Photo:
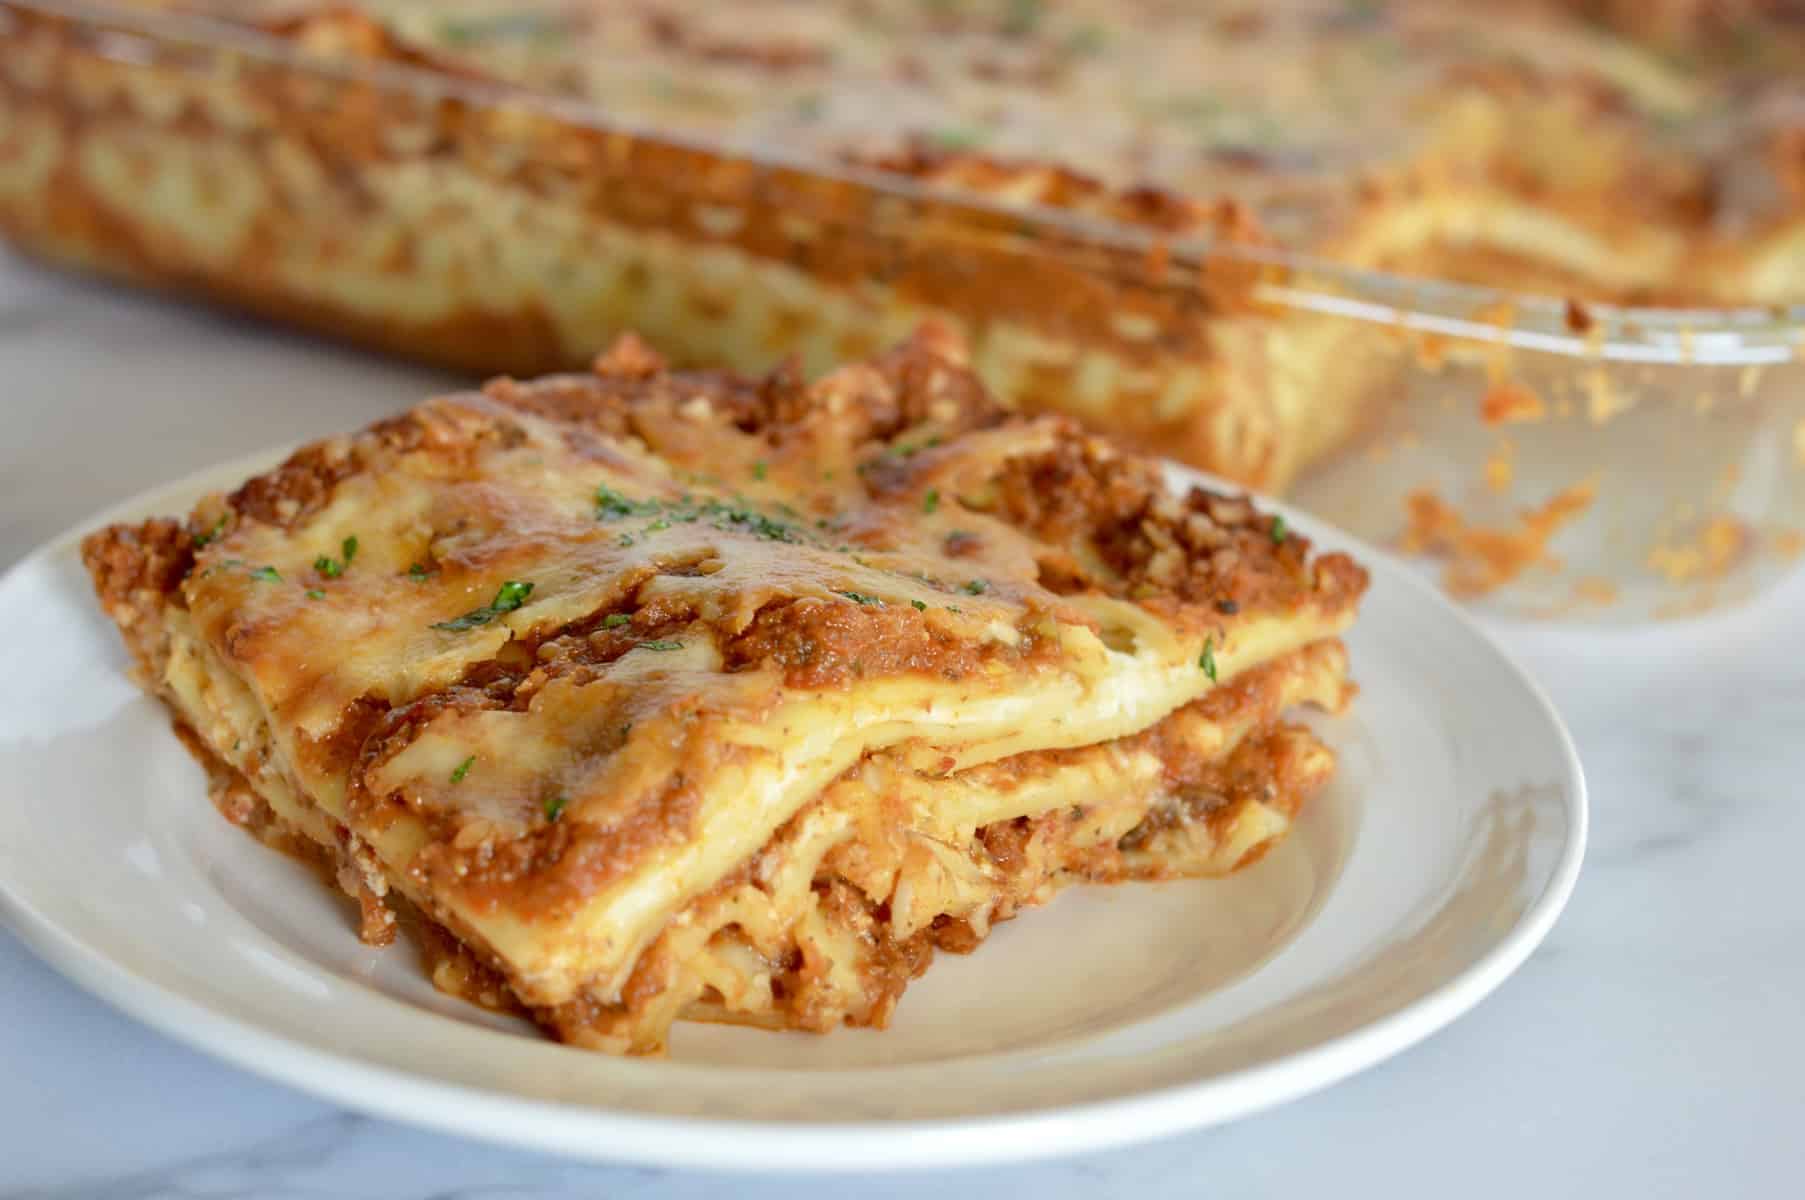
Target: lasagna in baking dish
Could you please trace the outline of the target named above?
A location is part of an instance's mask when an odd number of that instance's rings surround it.
[[[591,371],[434,398],[354,436],[318,442],[185,517],[101,529],[84,542],[85,562],[142,675],[209,769],[221,810],[275,843],[309,848],[361,907],[363,937],[380,943],[412,924],[436,950],[435,983],[486,1003],[521,1009],[563,1040],[610,1052],[657,1053],[680,1017],[803,1030],[881,1024],[936,950],[971,951],[995,925],[1071,883],[1218,875],[1259,859],[1333,770],[1333,753],[1286,713],[1300,704],[1336,711],[1351,693],[1342,643],[1367,577],[1346,555],[1322,553],[1239,495],[1168,492],[1159,469],[1055,418],[1013,415],[991,402],[947,336],[929,330],[893,353],[804,384],[784,371],[762,379],[670,371],[639,341],[624,340]]]
[[[793,351],[811,373],[873,354],[930,316],[961,328],[981,377],[1010,403],[1073,415],[1121,440],[1271,491],[1352,438],[1403,388],[1390,342],[1359,322],[1262,305],[1267,256],[1168,254],[1172,244],[1256,243],[1351,266],[1636,304],[1762,305],[1805,300],[1805,42],[1783,3],[1634,6],[1599,1],[1287,0],[1232,5],[1141,0],[749,0],[707,5],[650,0],[135,0],[102,20],[66,0],[0,0],[0,231],[34,252],[463,369],[530,375],[582,365],[623,329],[637,329],[676,360],[760,370]],[[1677,55],[1665,15],[1705,31]]]
[[[1801,156],[1805,20],[1786,3],[1617,5],[1586,0],[1522,0],[1486,5],[1427,0],[1272,0],[1256,4],[1188,4],[1157,0],[745,0],[729,5],[681,5],[662,0],[361,0],[351,7],[306,0],[180,0],[177,6],[258,22],[323,57],[403,60],[592,102],[609,118],[742,149],[869,165],[1007,204],[1046,204],[1168,231],[1253,237],[1354,265],[1632,303],[1744,305],[1805,299],[1805,161]]]

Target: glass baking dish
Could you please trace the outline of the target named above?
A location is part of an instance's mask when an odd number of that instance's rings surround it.
[[[1625,622],[1689,615],[1750,597],[1790,571],[1805,548],[1805,373],[1797,361],[1805,311],[1689,311],[1592,307],[1376,274],[1220,238],[1180,238],[1067,210],[1003,205],[881,173],[744,153],[603,120],[591,106],[411,66],[310,58],[282,39],[197,18],[60,0],[0,0],[0,232],[35,256],[208,299],[394,352],[475,371],[526,374],[579,365],[621,330],[635,327],[676,358],[756,370],[794,353],[809,372],[874,353],[930,316],[959,328],[989,383],[1025,406],[1066,411],[1127,440],[1296,500],[1371,541],[1416,556],[1458,596],[1498,614]]]

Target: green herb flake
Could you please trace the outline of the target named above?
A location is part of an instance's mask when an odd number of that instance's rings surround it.
[[[504,581],[491,605],[498,612],[512,611],[522,606],[535,587],[531,582]]]
[[[989,590],[989,583],[982,579],[971,579],[962,586],[962,590],[966,593],[974,596],[981,595]]]
[[[925,602],[918,599],[912,599],[909,603],[918,611],[925,611],[929,607]]]
[[[802,540],[800,533],[794,527],[751,509],[729,507],[712,501],[705,509],[714,519],[715,527],[724,530],[741,530],[767,540],[789,543],[796,543]]]
[[[251,578],[261,582],[281,582],[282,578],[275,566],[266,565],[251,572]]]
[[[630,623],[631,617],[623,613],[613,613],[604,617],[602,624],[604,628],[618,628]]]
[[[408,569],[407,573],[410,579],[416,583],[425,581],[431,576],[432,572],[430,568],[423,563],[415,562]]]
[[[1206,638],[1199,658],[1198,664],[1212,683],[1218,682],[1218,672],[1214,654],[1213,639]]]
[[[882,607],[884,602],[878,597],[853,591],[839,591],[835,593],[846,598],[861,606],[875,606]]]
[[[985,135],[983,131],[967,127],[949,126],[934,131],[931,135],[933,143],[940,149],[953,152],[975,149],[985,141]]]
[[[461,762],[450,774],[450,783],[457,784],[463,782],[476,761],[476,755],[471,755]]]
[[[1275,515],[1270,526],[1270,537],[1274,546],[1283,544],[1289,535],[1288,529],[1283,515]]]
[[[443,43],[453,46],[466,46],[499,40],[547,40],[562,36],[564,27],[554,14],[524,11],[472,16],[466,19],[447,19],[438,26],[438,37]]]
[[[522,606],[533,590],[533,583],[509,580],[503,583],[490,603],[449,621],[434,624],[432,628],[448,631],[459,632],[487,625],[498,616],[515,610]]]
[[[635,501],[605,484],[597,486],[595,494],[596,516],[603,521],[656,513],[661,506],[657,500]]]
[[[927,437],[918,443],[900,443],[891,448],[889,452],[900,458],[907,459],[925,450],[935,448],[942,444],[942,439],[938,434]]]
[[[641,537],[669,529],[675,524],[696,524],[706,519],[714,528],[726,532],[744,532],[763,539],[799,545],[809,540],[801,525],[802,515],[787,505],[776,506],[793,521],[780,519],[749,505],[743,498],[735,496],[732,503],[713,498],[701,499],[686,493],[674,501],[633,501],[604,485],[596,490],[597,519],[611,520],[629,516],[651,516],[655,518],[637,533]],[[633,544],[634,534],[624,533],[619,536],[619,545],[626,547]]]
[[[313,601],[322,600],[325,596],[325,592],[317,588],[315,589],[308,589],[305,594],[307,599]]]
[[[1007,35],[1020,36],[1032,33],[1040,23],[1044,13],[1044,0],[1010,0],[1001,30]]]
[[[665,652],[683,649],[683,642],[676,640],[664,640],[660,639],[638,642],[637,648],[658,652]]]
[[[205,546],[218,539],[222,534],[230,514],[222,514],[207,531],[193,535],[192,540],[194,547],[198,549]]]
[[[336,578],[342,575],[349,567],[357,552],[359,539],[354,535],[344,539],[341,545],[342,558],[336,559],[326,555],[321,555],[316,558],[314,564],[315,569],[325,578]]]
[[[543,804],[543,811],[548,822],[555,822],[559,819],[567,804],[567,797],[561,794],[546,799]]]
[[[924,495],[922,506],[923,514],[933,514],[939,506],[940,496],[938,489],[930,488]]]
[[[752,469],[752,473],[754,480],[763,481],[767,478],[767,464],[762,460],[754,463]]]
[[[1095,24],[1088,24],[1072,32],[1064,41],[1064,47],[1067,53],[1074,57],[1085,57],[1099,53],[1109,44],[1109,32],[1105,27]]]

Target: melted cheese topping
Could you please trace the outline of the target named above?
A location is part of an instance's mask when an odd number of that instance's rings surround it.
[[[1332,634],[1348,623],[1365,576],[1339,555],[1310,560],[1306,545],[1236,498],[1165,495],[1153,470],[1054,420],[1010,417],[990,404],[948,348],[929,339],[873,366],[849,368],[812,386],[666,374],[628,343],[589,375],[435,399],[357,438],[319,444],[191,518],[200,546],[165,621],[172,649],[164,677],[209,743],[267,794],[305,798],[370,846],[400,889],[504,967],[517,994],[535,1006],[615,996],[672,915],[751,861],[785,823],[870,754],[889,751],[925,780],[1025,753],[1084,746],[1140,732],[1237,675]],[[1132,762],[1096,769],[1132,784]],[[257,762],[227,747],[259,746]]]

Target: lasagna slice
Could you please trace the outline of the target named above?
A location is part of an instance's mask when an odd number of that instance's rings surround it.
[[[1240,496],[1168,492],[1159,469],[1057,419],[1006,413],[977,384],[952,340],[929,330],[890,355],[804,383],[787,371],[754,381],[719,373],[673,373],[632,338],[599,359],[593,371],[436,398],[354,436],[319,442],[186,517],[99,530],[84,542],[85,561],[147,684],[209,768],[222,810],[274,842],[312,847],[362,908],[364,937],[383,942],[404,922],[440,950],[433,977],[443,988],[524,1011],[562,1039],[611,1052],[658,1053],[678,1017],[810,1030],[885,1023],[905,986],[939,949],[969,951],[999,922],[1069,883],[1219,874],[1259,858],[1333,769],[1332,753],[1285,714],[1299,703],[1337,710],[1351,692],[1340,642],[1367,579],[1345,555],[1321,554]]]

